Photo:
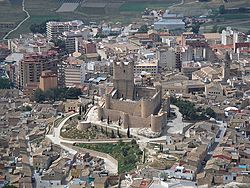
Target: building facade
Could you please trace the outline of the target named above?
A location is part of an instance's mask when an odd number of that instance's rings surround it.
[[[75,21],[63,22],[59,22],[53,21],[47,22],[46,27],[46,31],[48,40],[50,40],[57,39],[63,32],[68,31],[74,30],[78,30],[83,26],[83,22],[79,20],[73,20]]]
[[[40,77],[42,73],[42,71],[46,71],[48,70],[52,71],[52,73],[57,75],[57,65],[59,62],[58,55],[57,57],[57,52],[53,51],[47,51],[49,52],[39,53],[31,53],[25,54],[23,59],[20,61],[19,68],[19,87],[21,90],[26,86],[29,84],[33,84],[41,82],[40,81]]]

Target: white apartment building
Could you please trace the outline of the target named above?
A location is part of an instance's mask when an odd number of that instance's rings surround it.
[[[156,75],[158,72],[158,60],[151,60],[153,61],[145,60],[147,61],[142,61],[139,63],[134,65],[134,73],[139,75],[144,72],[149,73],[153,75]]]
[[[222,31],[221,40],[223,45],[227,45],[243,42],[245,42],[246,38],[247,38],[245,34],[238,31],[232,30],[231,27],[227,27],[226,29]]]
[[[86,71],[85,64],[83,63],[79,64],[70,64],[66,66],[65,67],[64,71],[65,75],[65,86],[67,87],[71,87],[75,85],[80,85],[84,84],[86,73]]]
[[[62,33],[66,31],[77,30],[81,29],[82,26],[83,28],[83,22],[79,20],[72,20],[74,21],[64,22],[59,22],[53,21],[47,22],[46,27],[46,31],[48,40],[57,39]]]

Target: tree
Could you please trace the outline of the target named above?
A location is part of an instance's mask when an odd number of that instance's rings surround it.
[[[218,26],[216,25],[214,25],[211,31],[211,33],[216,33],[218,29]]]
[[[111,138],[115,138],[115,135],[113,129],[111,132]]]
[[[66,91],[66,98],[69,99],[78,99],[79,96],[82,95],[82,92],[80,88],[67,88]]]
[[[212,110],[209,106],[207,109],[206,107],[205,114],[209,116],[209,117],[216,118],[216,114],[213,109]]]
[[[0,89],[10,89],[11,85],[10,80],[5,78],[0,78]]]
[[[81,120],[81,116],[79,114],[77,118],[79,119],[77,120]]]
[[[223,26],[219,26],[218,28],[218,32],[221,33],[223,33],[221,32],[227,28]]]
[[[34,93],[34,98],[36,102],[41,102],[45,100],[45,96],[43,91],[40,89],[36,89]]]
[[[130,127],[128,126],[127,132],[127,136],[129,139],[131,135],[130,134]]]
[[[248,9],[244,7],[240,7],[239,10],[240,13],[244,13],[248,12]]]
[[[92,105],[94,105],[94,99],[95,99],[93,94],[92,101]]]
[[[3,187],[6,188],[18,188],[12,185],[7,185]]]
[[[117,135],[120,139],[121,137],[121,136],[119,132],[119,128],[117,128]]]
[[[54,43],[55,47],[56,47],[60,50],[58,51],[65,51],[66,49],[66,45],[64,40],[59,39],[55,39],[51,41]]]
[[[147,33],[148,31],[149,30],[147,25],[143,25],[138,29],[138,33]]]
[[[26,106],[25,107],[25,111],[31,111],[32,109],[32,107],[28,105]]]
[[[47,90],[45,93],[44,91],[45,98],[46,100],[51,101],[55,101],[56,99],[56,98],[55,94],[54,89],[51,89]]]
[[[221,14],[225,14],[226,10],[225,11],[225,6],[224,5],[220,5],[219,8],[219,13]]]
[[[118,125],[121,126],[121,118],[119,116]]]
[[[132,139],[131,142],[132,146],[133,145],[137,144],[136,140],[134,139]]]
[[[109,124],[110,123],[109,116],[107,118],[107,124]]]
[[[106,136],[108,136],[108,129],[106,125]]]
[[[44,22],[40,24],[31,24],[30,27],[30,31],[35,34],[37,33],[44,34],[46,33],[46,22]]]
[[[79,108],[79,114],[81,117],[82,113],[82,105],[80,105]]]
[[[194,23],[196,24],[192,25],[192,32],[198,34],[199,32],[200,27],[200,23]]]

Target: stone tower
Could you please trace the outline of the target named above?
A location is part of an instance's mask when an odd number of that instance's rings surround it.
[[[134,98],[134,63],[132,62],[114,62],[113,65],[113,79],[114,87],[117,91],[117,98],[131,99],[132,101]]]
[[[224,60],[223,70],[222,75],[223,73],[222,77],[223,75],[223,82],[227,82],[228,78],[229,80],[230,74],[230,66],[231,60],[228,52],[226,52]]]

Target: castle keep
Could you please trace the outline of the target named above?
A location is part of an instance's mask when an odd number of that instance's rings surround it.
[[[99,120],[105,119],[109,118],[109,120],[114,121],[120,121],[122,128],[150,128],[152,132],[161,132],[162,128],[166,122],[167,114],[165,109],[169,108],[162,101],[162,90],[160,84],[155,84],[154,87],[146,87],[139,85],[134,84],[134,62],[113,62],[113,90],[109,93],[104,96],[104,101],[103,105],[98,107],[98,116]]]

